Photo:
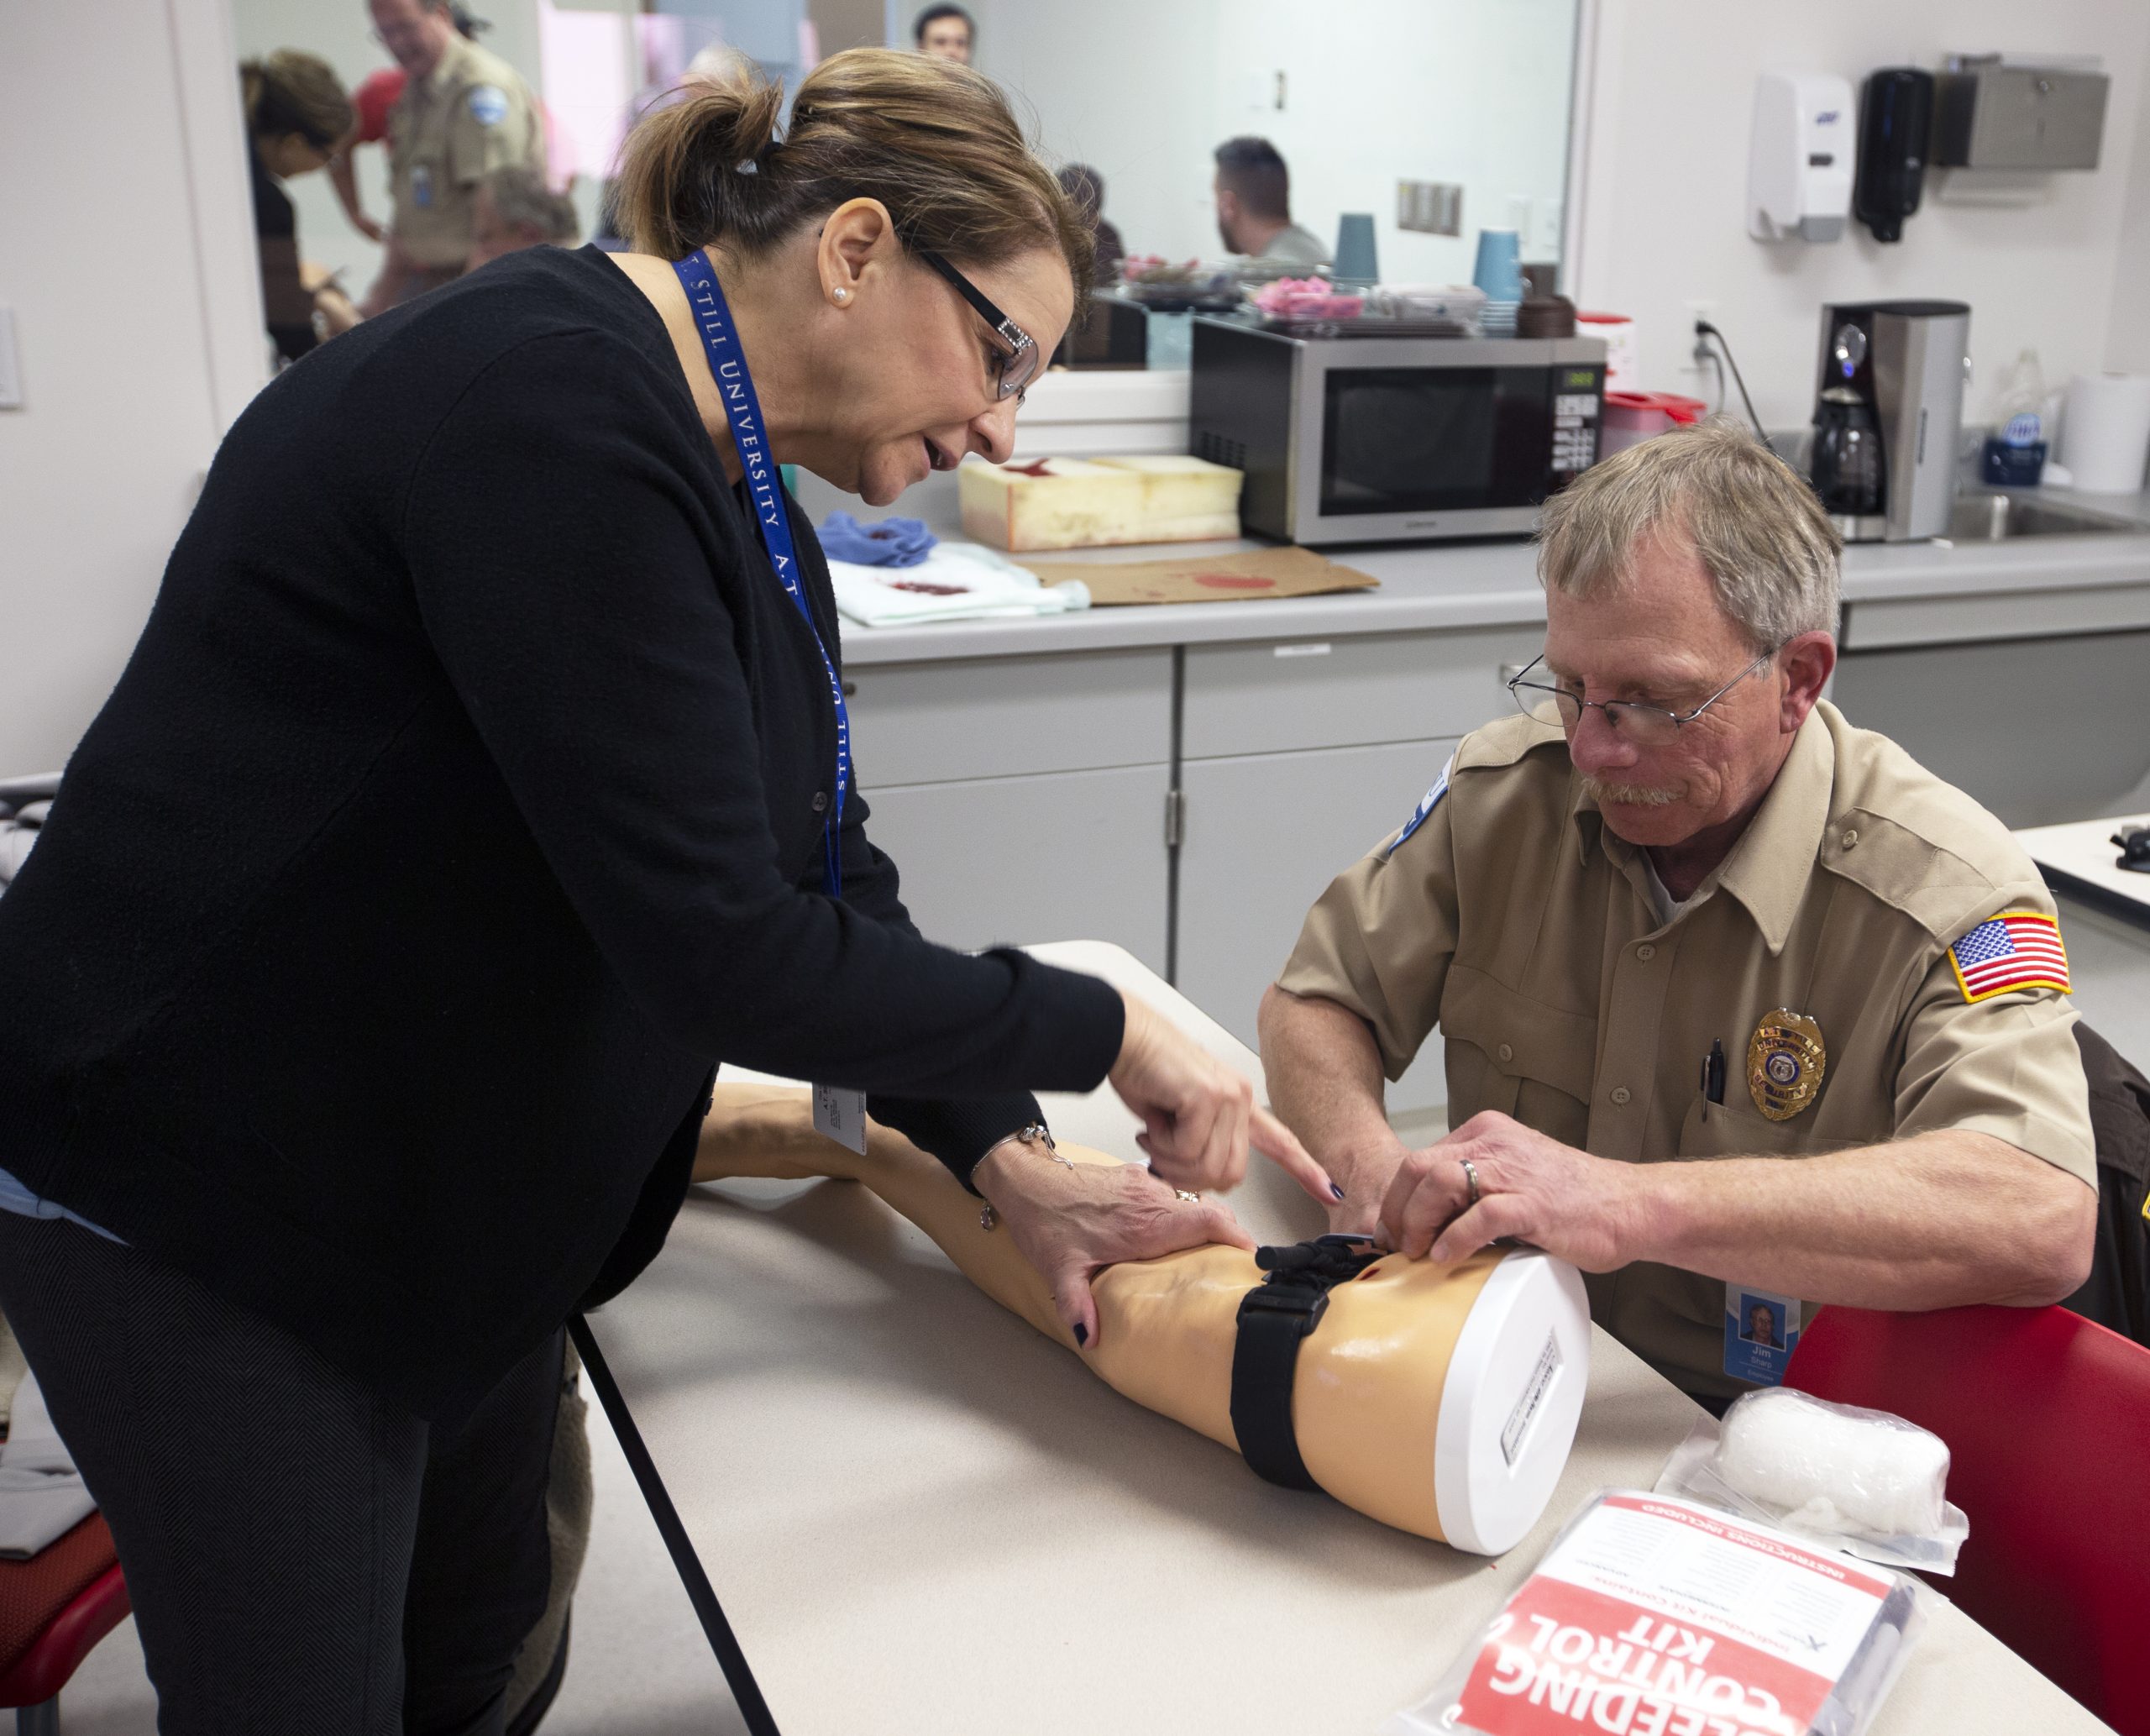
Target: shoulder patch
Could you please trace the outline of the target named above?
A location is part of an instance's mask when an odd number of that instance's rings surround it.
[[[1956,941],[1948,950],[1955,978],[1967,1003],[1974,1003],[2016,989],[2042,987],[2069,993],[2070,981],[2065,951],[2056,918],[2032,910],[2009,910],[1982,922]]]
[[[1387,854],[1392,855],[1422,825],[1448,792],[1455,763],[1455,754],[1452,753],[1433,785],[1428,789],[1411,816],[1388,847]]]
[[[507,116],[509,102],[506,92],[496,85],[485,84],[473,87],[467,94],[467,105],[471,116],[481,125],[490,128],[499,124]]]

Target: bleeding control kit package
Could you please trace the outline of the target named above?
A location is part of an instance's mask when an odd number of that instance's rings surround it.
[[[1384,1725],[1384,1736],[1856,1736],[1865,1729],[1896,1676],[1919,1621],[1913,1581],[1770,1526],[1674,1497],[1617,1491],[1596,1496],[1559,1534],[1544,1560],[1426,1700]]]

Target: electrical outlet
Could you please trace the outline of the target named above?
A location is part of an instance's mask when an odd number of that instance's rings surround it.
[[[1685,317],[1684,329],[1687,338],[1686,359],[1681,368],[1683,372],[1699,373],[1712,370],[1712,350],[1709,343],[1693,332],[1697,321],[1706,321],[1715,324],[1717,304],[1712,300],[1691,300],[1682,302]]]
[[[1405,231],[1454,236],[1461,235],[1464,188],[1461,184],[1400,180],[1398,184],[1397,226]]]

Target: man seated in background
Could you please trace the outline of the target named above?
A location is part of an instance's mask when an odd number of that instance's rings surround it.
[[[1125,254],[1125,246],[1117,227],[1104,218],[1104,183],[1097,171],[1088,165],[1076,163],[1062,167],[1057,175],[1060,184],[1092,230],[1094,247],[1093,282],[1095,286],[1109,286],[1118,283]]]
[[[1224,245],[1230,252],[1274,265],[1309,270],[1333,263],[1329,252],[1315,235],[1291,221],[1289,204],[1289,172],[1284,159],[1266,139],[1241,135],[1216,147],[1213,190],[1218,227]]]
[[[928,6],[917,15],[914,24],[914,41],[918,53],[968,66],[973,58],[976,31],[973,18],[960,5],[943,3]]]
[[[511,166],[494,170],[480,183],[474,200],[472,248],[464,270],[474,270],[491,260],[541,244],[574,245],[579,227],[573,203],[566,195],[550,191],[541,175],[527,167]]]
[[[1663,1374],[1707,1403],[1775,1380],[1817,1303],[1915,1310],[1981,1302],[2038,1305],[2069,1296],[2090,1269],[2097,1203],[2092,1123],[2054,905],[2037,870],[1997,819],[1820,698],[1835,663],[1840,543],[1804,480],[1741,430],[1711,423],[1651,439],[1596,466],[1547,504],[1538,559],[1549,613],[1544,653],[1510,684],[1520,711],[1464,739],[1408,823],[1324,894],[1261,1013],[1261,1049],[1274,1106],[1345,1192],[1331,1228],[1379,1235],[1407,1254],[1452,1261],[1498,1238],[1518,1237],[1584,1268],[1597,1319]],[[1384,1120],[1382,1093],[1438,1024],[1445,1040],[1451,1134],[1409,1151]]]

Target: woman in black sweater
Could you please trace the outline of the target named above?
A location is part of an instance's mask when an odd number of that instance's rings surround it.
[[[306,285],[298,246],[295,207],[282,183],[295,176],[312,172],[329,162],[355,124],[355,110],[333,69],[317,56],[282,50],[258,60],[247,60],[240,68],[242,105],[249,139],[251,188],[267,331],[281,363],[294,361],[316,346],[316,314],[332,336],[358,323],[357,311],[340,290],[328,285],[310,290]]]
[[[228,435],[128,670],[73,759],[39,845],[0,907],[1,1301],[118,1543],[166,1730],[489,1730],[514,1650],[544,1601],[543,1488],[565,1315],[627,1283],[659,1246],[684,1188],[719,1060],[852,1088],[988,1199],[1040,1269],[1062,1274],[1240,1234],[1222,1210],[1172,1193],[1235,1181],[1251,1140],[1325,1198],[1328,1180],[1234,1076],[1108,985],[999,951],[968,957],[920,939],[838,763],[836,611],[810,527],[751,488],[769,459],[800,463],[878,505],[968,451],[1004,460],[1022,380],[1065,328],[1088,266],[1086,233],[988,82],[963,67],[867,50],[826,61],[800,87],[782,144],[775,86],[711,89],[653,118],[632,143],[621,202],[642,256],[535,249],[369,323],[279,376]],[[1038,1117],[1030,1089],[1089,1090],[1107,1077],[1143,1120],[1157,1176],[1065,1169],[1012,1135]],[[680,274],[688,256],[718,280],[767,419],[737,444]],[[800,599],[775,572],[773,517],[795,534]],[[1062,1287],[1071,1324],[1095,1329],[1085,1284]],[[1009,857],[1050,840],[978,839]]]

